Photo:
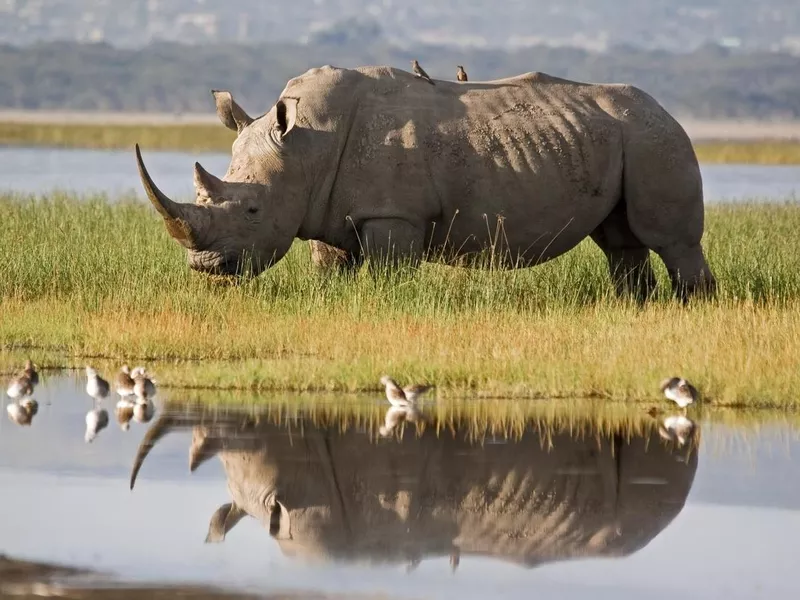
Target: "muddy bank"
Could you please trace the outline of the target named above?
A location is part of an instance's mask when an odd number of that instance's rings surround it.
[[[256,595],[233,592],[211,587],[140,585],[115,580],[107,575],[64,566],[18,560],[0,555],[0,600],[51,597],[55,597],[85,600],[131,600],[141,598],[156,600],[180,598],[198,600],[334,600],[344,597],[298,592]]]

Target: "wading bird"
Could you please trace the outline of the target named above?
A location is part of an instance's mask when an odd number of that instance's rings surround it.
[[[406,407],[413,406],[419,397],[433,387],[432,385],[422,384],[416,384],[401,388],[389,375],[385,375],[380,378],[380,383],[385,386],[386,396],[392,406],[399,407]]]
[[[86,366],[87,383],[85,388],[88,395],[96,401],[100,402],[107,398],[109,394],[110,388],[108,381],[102,378],[95,369],[89,366]]]
[[[39,377],[34,364],[29,358],[25,364],[25,368],[20,372],[13,376],[9,383],[7,390],[7,395],[12,399],[17,400],[31,396],[36,386],[39,382]]]
[[[666,398],[675,402],[681,408],[685,408],[696,401],[698,396],[697,389],[686,380],[682,378],[672,377],[662,381],[660,387]]]

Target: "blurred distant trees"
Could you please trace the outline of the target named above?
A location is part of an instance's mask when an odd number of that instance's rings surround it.
[[[213,88],[229,89],[252,115],[269,110],[288,79],[316,66],[327,64],[342,67],[385,64],[409,70],[411,58],[417,58],[434,78],[455,79],[456,64],[464,64],[472,82],[537,71],[580,81],[633,83],[648,92],[678,116],[702,118],[800,118],[800,59],[787,53],[738,51],[711,45],[683,54],[621,46],[599,54],[580,49],[539,46],[512,51],[423,46],[411,51],[387,44],[378,32],[361,23],[345,23],[311,37],[308,44],[266,44],[256,45],[212,44],[188,46],[172,43],[155,43],[140,49],[119,49],[105,43],[50,42],[26,47],[0,46],[0,108],[183,112],[212,112],[213,104],[209,91]]]

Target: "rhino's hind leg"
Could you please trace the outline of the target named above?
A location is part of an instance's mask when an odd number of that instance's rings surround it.
[[[699,243],[692,245],[677,244],[655,249],[666,266],[672,282],[674,293],[684,302],[693,296],[712,296],[716,290],[716,281],[706,261],[701,245]]]
[[[646,301],[654,291],[656,284],[650,261],[649,250],[633,233],[628,223],[624,203],[620,202],[610,214],[590,236],[605,254],[608,261],[612,281],[619,296],[633,295],[639,302]]]
[[[684,301],[694,294],[713,294],[716,284],[700,244],[704,230],[704,210],[702,176],[690,139],[678,123],[666,114],[657,117],[648,113],[649,117],[637,125],[629,127],[625,132],[623,190],[628,222],[634,235],[662,259],[670,275],[674,292]]]

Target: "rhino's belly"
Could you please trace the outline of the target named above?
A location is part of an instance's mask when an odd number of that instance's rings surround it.
[[[515,195],[486,194],[468,201],[451,201],[451,207],[427,232],[426,246],[435,249],[434,255],[446,260],[491,252],[495,259],[501,258],[506,267],[526,267],[552,259],[572,249],[597,228],[620,200],[619,189],[595,195],[583,194],[570,190],[560,192],[546,189],[527,192],[521,190]]]
[[[447,248],[459,256],[492,249],[506,256],[512,264],[527,266],[553,258],[571,249],[598,227],[622,197],[622,135],[616,123],[606,118],[586,118],[579,120],[565,116],[541,126],[499,122],[470,134],[468,150],[457,153],[442,153],[432,159],[432,173],[442,210],[437,223],[428,230],[429,245],[440,250],[439,255],[447,255]]]

